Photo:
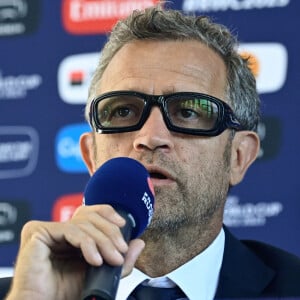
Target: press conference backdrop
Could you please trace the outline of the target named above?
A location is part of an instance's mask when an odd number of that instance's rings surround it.
[[[11,267],[15,261],[22,224],[31,219],[64,221],[70,217],[76,206],[80,205],[82,193],[89,176],[80,156],[78,141],[80,134],[89,129],[84,120],[83,113],[89,82],[100,55],[100,51],[107,38],[107,33],[116,20],[125,16],[134,8],[143,8],[158,2],[154,0],[53,0],[0,0],[0,267]],[[240,55],[251,55],[253,73],[257,78],[258,89],[263,103],[263,118],[259,128],[262,144],[259,158],[252,167],[241,184],[230,191],[225,214],[225,222],[238,237],[264,241],[300,255],[300,208],[299,151],[300,147],[299,130],[300,107],[299,103],[300,59],[299,19],[300,1],[292,0],[184,0],[171,2],[170,7],[184,10],[188,13],[210,15],[215,21],[226,24],[241,40]]]

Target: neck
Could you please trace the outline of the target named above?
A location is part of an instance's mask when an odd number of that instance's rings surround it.
[[[182,227],[172,233],[163,231],[163,229],[148,229],[142,238],[145,242],[146,246],[143,252],[140,256],[136,264],[136,267],[143,272],[151,277],[157,277],[162,276],[174,270],[187,262],[205,250],[213,241],[219,233],[222,227],[222,222],[217,222],[212,221],[210,223],[200,227],[194,224],[189,224],[188,226]]]

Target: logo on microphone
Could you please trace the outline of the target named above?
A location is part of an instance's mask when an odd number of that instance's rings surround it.
[[[151,178],[149,177],[151,176],[147,177],[147,180],[149,188],[153,196],[155,196],[155,193],[153,184]]]
[[[145,192],[142,198],[142,200],[144,203],[147,209],[148,213],[148,222],[147,226],[149,225],[152,219],[154,211],[152,203],[151,198],[147,193],[148,192]]]

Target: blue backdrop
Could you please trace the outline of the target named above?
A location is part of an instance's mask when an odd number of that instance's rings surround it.
[[[0,1],[0,267],[12,267],[17,252],[21,227],[28,219],[53,220],[66,220],[81,201],[81,194],[89,176],[81,160],[78,145],[78,136],[90,128],[84,123],[83,110],[87,95],[87,87],[109,29],[116,19],[124,16],[134,7],[141,8],[158,1],[126,0],[112,1],[96,0],[72,0],[58,1],[26,0]],[[183,0],[174,2],[170,6],[192,13],[211,15],[215,21],[226,24],[238,37],[241,42],[240,51],[242,55],[250,54],[253,62],[253,71],[257,75],[258,87],[263,104],[263,119],[259,127],[262,144],[260,156],[240,185],[231,190],[225,215],[225,222],[239,237],[264,241],[300,255],[300,229],[299,160],[299,115],[300,41],[298,36],[300,1],[292,0]]]

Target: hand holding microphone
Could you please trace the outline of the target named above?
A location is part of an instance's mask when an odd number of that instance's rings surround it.
[[[147,226],[150,221],[153,211],[153,193],[149,182],[149,176],[146,169],[139,162],[126,158],[116,158],[103,165],[88,182],[85,193],[85,201],[87,205],[79,207],[70,221],[62,222],[29,221],[22,230],[21,243],[14,274],[13,284],[9,294],[7,300],[23,299],[27,300],[48,300],[79,299],[82,295],[87,299],[114,299],[122,267],[115,267],[111,265],[119,265],[126,247],[119,229],[122,229],[126,241],[139,236]],[[137,239],[130,242],[124,266],[131,268],[142,248],[141,241]],[[116,211],[126,219],[126,226],[121,226],[125,223],[119,216]],[[84,274],[89,263],[86,280],[84,285]],[[104,259],[107,263],[101,265]]]
[[[141,235],[150,223],[153,214],[154,200],[154,193],[149,174],[142,164],[132,159],[120,157],[108,161],[99,168],[91,178],[86,187],[84,195],[84,205],[105,204],[109,204],[126,220],[126,224],[122,229],[122,233],[125,241],[136,238]],[[85,300],[91,299],[92,300],[114,300],[121,274],[122,266],[118,267],[104,263],[102,266],[98,267],[91,266],[88,270],[82,297]]]

